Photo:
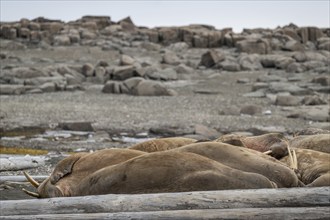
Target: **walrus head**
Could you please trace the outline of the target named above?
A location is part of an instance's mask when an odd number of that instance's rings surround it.
[[[42,184],[39,183],[30,176],[27,172],[23,172],[23,173],[27,179],[31,184],[33,186],[37,189],[37,192],[32,192],[27,190],[23,188],[22,190],[27,194],[33,197],[40,198],[59,197],[64,196],[63,192],[56,186],[52,184],[51,185],[50,178],[48,178],[41,183]]]

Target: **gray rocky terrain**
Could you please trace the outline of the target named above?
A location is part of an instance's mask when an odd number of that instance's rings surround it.
[[[127,147],[133,143],[155,137],[184,136],[200,139],[214,139],[226,133],[243,133],[247,135],[256,135],[271,132],[279,132],[289,136],[303,129],[312,127],[330,130],[329,119],[330,65],[330,29],[314,27],[298,27],[292,24],[274,29],[246,29],[241,33],[235,33],[229,28],[219,30],[207,25],[193,25],[182,27],[161,27],[152,29],[136,26],[129,17],[117,22],[106,16],[86,16],[76,21],[68,22],[38,18],[31,20],[24,19],[10,23],[1,23],[0,34],[1,63],[0,82],[0,146],[2,163],[0,175],[21,175],[21,169],[29,169],[30,173],[37,175],[49,175],[54,164],[70,152],[87,151],[113,147]],[[28,161],[26,166],[15,165],[16,152]],[[41,161],[35,158],[26,158],[26,154],[35,155],[38,150],[46,150]],[[9,195],[0,198],[21,198],[17,194]],[[17,186],[0,185],[2,190]]]

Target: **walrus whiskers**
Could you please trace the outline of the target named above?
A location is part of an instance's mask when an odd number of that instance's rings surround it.
[[[36,188],[38,188],[40,184],[35,180],[26,172],[24,171],[23,173],[29,182]]]

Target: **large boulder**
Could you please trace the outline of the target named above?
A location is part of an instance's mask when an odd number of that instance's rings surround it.
[[[135,31],[135,27],[136,29],[135,25],[130,17],[129,16],[117,22],[120,25],[122,30],[127,31]]]
[[[259,70],[263,68],[263,67],[260,62],[259,56],[256,54],[241,54],[238,59],[238,63],[240,64],[242,70],[250,70],[248,71],[255,70]]]
[[[179,58],[174,52],[170,51],[166,51],[162,57],[162,63],[173,65],[178,65],[180,64],[180,60]]]
[[[245,39],[247,40],[242,40],[236,43],[236,47],[240,53],[245,52],[245,53],[254,54],[266,54],[270,53],[271,49],[267,40],[259,39]]]
[[[202,65],[208,68],[209,68],[222,61],[225,60],[225,55],[214,50],[209,50],[209,51],[203,54],[201,58],[200,65]]]
[[[287,42],[286,42],[283,48],[282,49],[282,50],[291,51],[304,51],[304,49],[303,45],[299,42],[295,40],[291,40]]]
[[[180,41],[179,30],[178,28],[172,27],[163,27],[158,30],[159,36],[159,41],[164,44],[167,45],[171,44],[172,43],[178,42]]]
[[[135,67],[131,65],[126,65],[128,66],[118,66],[114,67],[112,75],[112,79],[117,80],[124,80],[132,77],[136,75],[135,72]]]

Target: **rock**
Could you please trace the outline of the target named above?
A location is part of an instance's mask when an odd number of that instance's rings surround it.
[[[87,63],[83,65],[82,68],[82,74],[87,77],[92,76],[93,76],[94,72],[94,68],[92,64],[88,63]]]
[[[24,80],[24,84],[27,85],[34,85],[39,86],[46,83],[50,82],[56,84],[57,86],[64,85],[65,85],[66,81],[66,79],[64,77],[60,76],[55,76],[51,77],[38,77],[27,79]]]
[[[92,21],[87,21],[82,23],[81,22],[81,27],[89,30],[93,32],[96,32],[98,28],[97,29],[97,25],[96,22]]]
[[[287,131],[284,127],[280,126],[258,126],[258,125],[249,129],[249,132],[251,132],[255,135],[260,135],[270,133],[286,133]]]
[[[1,31],[3,38],[8,39],[9,39],[13,40],[17,38],[17,30],[8,25],[1,25]]]
[[[160,125],[162,126],[152,127],[149,129],[149,133],[156,135],[158,135],[164,137],[169,137],[182,136],[195,133],[194,132],[194,129],[186,126],[165,125]]]
[[[290,118],[301,118],[307,120],[315,121],[320,122],[328,122],[330,121],[329,114],[329,109],[328,105],[320,105],[316,106],[300,106],[298,110],[295,108],[289,107],[285,110],[290,112],[287,117]]]
[[[128,65],[132,65],[136,62],[135,59],[134,59],[131,57],[127,55],[122,55],[120,59],[120,65],[124,66]]]
[[[282,50],[289,51],[304,51],[304,49],[303,45],[299,42],[295,40],[291,40],[287,42],[286,42],[283,48],[282,49]]]
[[[269,45],[265,40],[261,39],[248,39],[246,40],[242,40],[236,43],[236,48],[239,50],[237,51],[241,53],[243,52],[251,54],[265,54],[269,53],[271,49],[270,49]]]
[[[330,76],[326,75],[328,76],[320,76],[313,78],[311,82],[313,83],[317,83],[323,86],[329,86],[330,84]]]
[[[293,58],[298,62],[304,62],[308,59],[306,53],[304,52],[296,52],[292,55],[292,59]]]
[[[19,95],[25,93],[25,86],[23,85],[14,85],[0,84],[0,94],[3,95]]]
[[[109,16],[94,16],[86,15],[88,16],[83,16],[82,18],[77,21],[79,22],[83,22],[81,23],[88,22],[95,22],[97,26],[97,27],[99,30],[104,28],[112,24],[111,19]]]
[[[299,87],[300,86],[291,83],[285,82],[271,82],[269,85],[269,90],[274,93],[287,92],[288,92],[293,95],[308,95],[312,93],[312,91],[308,89]]]
[[[177,73],[184,74],[190,74],[194,72],[194,69],[184,64],[181,64],[177,66],[176,65],[175,69]]]
[[[223,62],[219,63],[219,67],[226,71],[229,71],[234,72],[239,71],[241,70],[240,66],[237,62],[229,60],[224,60],[226,61],[221,61]]]
[[[158,30],[159,37],[159,41],[165,45],[168,45],[172,43],[178,42],[180,41],[179,28],[173,27],[163,27]]]
[[[311,135],[326,134],[330,134],[330,130],[323,129],[312,127],[310,127],[299,131],[295,133],[295,136],[300,136],[305,135],[303,136],[309,135],[307,136]]]
[[[264,55],[260,56],[260,61],[263,67],[266,68],[275,68],[275,61],[280,57],[279,55],[267,54],[268,55]]]
[[[330,51],[330,41],[329,41],[322,43],[317,46],[318,49],[321,50],[325,50]]]
[[[168,46],[167,48],[172,51],[177,52],[177,53],[186,51],[189,47],[189,45],[185,42],[176,42],[178,43],[173,43]]]
[[[105,76],[106,72],[105,68],[101,66],[96,66],[98,67],[95,67],[94,73],[95,77],[99,80],[99,82],[103,84],[105,80]]]
[[[297,31],[295,29],[291,28],[284,28],[281,30],[279,31],[283,33],[282,34],[289,36],[291,38],[296,41],[300,42],[301,40],[301,39],[297,33]]]
[[[275,67],[278,69],[285,69],[283,70],[287,69],[287,67],[292,63],[296,61],[292,58],[290,57],[286,57],[282,56],[284,57],[278,57],[275,61]]]
[[[92,126],[91,122],[62,122],[64,123],[59,123],[57,127],[63,130],[80,131],[93,132],[94,130],[93,126]]]
[[[311,61],[307,61],[302,64],[305,69],[308,70],[313,70],[317,68],[325,66],[325,63],[321,61],[315,60],[309,60]]]
[[[257,91],[256,91],[248,93],[243,94],[243,97],[258,98],[262,98],[266,97],[266,95],[264,91],[263,90],[259,90]]]
[[[195,125],[195,134],[203,136],[205,140],[206,139],[213,140],[217,138],[222,134],[220,133],[216,130],[200,124],[196,124],[198,125]]]
[[[275,104],[281,106],[296,106],[300,105],[301,99],[295,96],[289,95],[277,95],[276,97]]]
[[[176,65],[180,64],[180,60],[178,56],[173,52],[169,51],[166,51],[164,55],[162,57],[162,63],[168,64],[171,65]]]
[[[326,56],[320,52],[312,51],[306,51],[305,54],[306,56],[308,61],[315,61],[328,62],[329,58],[329,57]]]
[[[242,70],[259,70],[263,68],[260,62],[259,57],[257,54],[241,54],[238,59],[238,62],[241,67]]]
[[[314,95],[312,96],[305,96],[302,101],[302,104],[307,105],[320,105],[327,104],[327,102],[319,97],[320,96]]]
[[[102,92],[105,93],[109,93],[120,94],[121,92],[120,88],[121,82],[115,81],[113,81],[109,80],[109,82],[108,80],[102,89]]]
[[[300,63],[294,62],[290,64],[289,64],[286,69],[286,72],[293,73],[300,73],[306,71],[306,70],[305,66]]]
[[[56,90],[56,84],[53,82],[47,82],[38,87],[44,92],[55,92]]]
[[[98,36],[97,35],[94,31],[92,31],[86,28],[82,29],[81,29],[80,33],[80,37],[81,39],[90,40],[94,39]]]
[[[247,105],[243,106],[240,110],[240,114],[251,115],[261,114],[262,112],[262,108],[260,106],[254,105]]]
[[[134,31],[135,29],[135,25],[129,16],[119,21],[118,22],[119,25],[121,26],[122,30],[127,31]]]
[[[67,46],[71,44],[71,41],[69,36],[65,35],[56,35],[58,36],[54,36],[53,43],[56,46]]]
[[[192,42],[193,47],[198,48],[207,48],[208,46],[208,39],[209,41],[207,33],[203,32],[197,35],[193,35],[193,44]]]
[[[133,78],[126,79],[123,83],[127,88],[130,91],[134,90],[138,84],[142,81],[143,81],[145,80],[141,77],[131,77]]]
[[[27,28],[19,28],[18,31],[18,36],[19,38],[28,39],[30,38],[30,30]]]
[[[12,76],[22,79],[25,79],[39,77],[44,77],[48,76],[48,73],[47,73],[42,70],[36,68],[26,67],[18,67],[13,69],[12,70]]]
[[[42,22],[44,23],[39,23],[40,25],[40,30],[42,31],[46,31],[50,33],[50,35],[54,35],[57,34],[63,29],[64,25],[63,23],[59,22]]]
[[[147,50],[148,51],[159,51],[161,49],[161,45],[155,43],[149,42],[142,42],[139,46],[139,47]]]
[[[166,69],[156,71],[151,73],[147,73],[146,76],[148,76],[148,78],[155,80],[161,80],[165,81],[172,80],[177,80],[178,78],[177,73],[174,69],[170,68],[166,68]]]
[[[157,82],[149,80],[144,80],[138,83],[137,86],[130,92],[134,95],[141,96],[171,96],[176,94],[173,90],[167,89],[164,85],[159,82]]]
[[[114,67],[112,75],[112,79],[117,80],[124,80],[132,77],[135,76],[135,67],[131,65],[127,65],[129,66],[118,66]]]
[[[203,54],[201,58],[200,64],[198,65],[202,65],[208,68],[209,68],[222,61],[225,60],[225,55],[214,50],[209,50],[209,51]]]

